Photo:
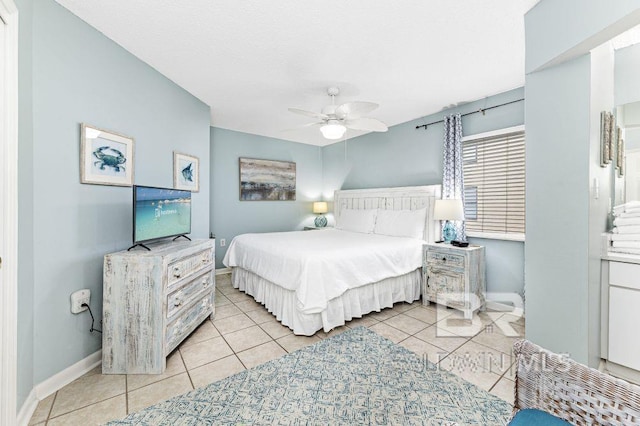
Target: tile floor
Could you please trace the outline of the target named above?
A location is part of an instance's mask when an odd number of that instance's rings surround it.
[[[206,321],[169,356],[165,373],[161,375],[101,375],[100,366],[40,402],[31,420],[30,425],[82,425],[99,424],[122,417],[156,403],[268,361],[356,326],[364,326],[418,354],[442,368],[452,372],[509,402],[513,402],[513,379],[511,347],[517,337],[505,337],[504,329],[524,336],[524,319],[501,313],[485,313],[475,316],[471,326],[456,310],[437,308],[433,305],[423,307],[419,301],[412,304],[400,303],[391,308],[348,322],[345,326],[327,333],[320,331],[311,337],[296,336],[250,297],[230,286],[230,275],[217,275],[216,312],[215,321]]]

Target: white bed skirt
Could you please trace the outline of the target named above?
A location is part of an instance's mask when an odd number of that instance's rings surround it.
[[[381,281],[348,290],[340,296],[329,301],[327,309],[322,312],[313,314],[304,314],[297,310],[297,300],[294,291],[285,289],[251,272],[236,266],[232,270],[232,286],[252,296],[256,301],[260,303],[282,323],[292,329],[295,335],[312,335],[318,330],[322,329],[327,332],[354,318],[359,318],[368,313],[390,307],[395,303],[400,302],[410,303],[419,299],[422,276],[420,268],[402,276],[389,278]]]

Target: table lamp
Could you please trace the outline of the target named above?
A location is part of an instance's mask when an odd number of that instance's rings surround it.
[[[320,228],[327,226],[327,220],[323,213],[327,213],[328,209],[327,202],[321,202],[313,202],[313,213],[318,214],[314,222],[315,226]]]
[[[451,221],[460,221],[464,220],[464,210],[462,200],[458,199],[444,199],[442,200],[435,200],[434,213],[434,220],[442,220],[446,221],[442,232],[444,241],[448,243],[457,238],[456,230]]]

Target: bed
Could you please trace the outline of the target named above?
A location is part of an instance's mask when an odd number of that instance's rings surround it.
[[[434,201],[440,198],[440,185],[336,191],[334,198],[335,229],[238,235],[232,240],[222,263],[232,269],[232,285],[250,295],[297,335],[311,335],[321,329],[327,332],[354,318],[389,307],[398,302],[412,302],[419,299],[421,286],[422,245],[426,242],[433,242],[440,234],[439,222],[432,220]]]

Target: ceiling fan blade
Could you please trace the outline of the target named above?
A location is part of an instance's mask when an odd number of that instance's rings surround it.
[[[286,132],[284,133],[293,132],[310,127],[317,126],[324,124],[324,122],[316,122],[314,123],[310,123],[294,127],[295,128],[290,128],[281,130],[281,132]]]
[[[364,117],[345,121],[345,126],[350,129],[366,131],[385,132],[388,130],[387,126],[379,120],[372,118]]]
[[[296,108],[288,108],[289,111],[294,113],[303,115],[320,119],[325,119],[329,118],[325,114],[314,112],[304,110]]]
[[[345,118],[352,119],[359,118],[368,113],[376,109],[379,105],[375,103],[369,102],[348,102],[337,107],[335,113],[337,117],[341,118]]]

